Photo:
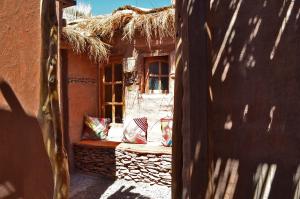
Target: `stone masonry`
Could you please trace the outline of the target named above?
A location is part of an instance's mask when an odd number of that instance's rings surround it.
[[[171,186],[172,161],[172,157],[171,153],[166,153],[166,150],[161,152],[157,151],[158,150],[152,152],[150,151],[141,150],[140,152],[137,150],[128,150],[124,147],[109,148],[84,145],[78,144],[74,144],[74,150],[75,164],[76,168],[82,171],[97,174],[111,178],[115,178],[124,179],[129,181],[142,182],[148,183],[152,185],[156,184],[161,185],[167,186]]]
[[[152,185],[154,184],[171,186],[171,170],[172,166],[171,159],[171,154],[143,154],[139,153],[120,150],[116,150],[116,174],[118,178],[123,178],[126,180],[132,180],[136,182],[142,182],[149,183]]]

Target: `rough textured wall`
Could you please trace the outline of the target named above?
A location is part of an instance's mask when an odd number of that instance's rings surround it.
[[[223,196],[227,194],[235,198],[299,198],[300,143],[300,103],[300,75],[299,71],[300,29],[299,15],[300,11],[300,2],[289,0],[267,1],[260,0],[246,1],[239,0],[235,1],[226,0],[212,3],[211,16],[212,43],[213,57],[211,90],[212,96],[212,111],[208,114],[211,119],[214,153],[214,175],[215,195]]]
[[[153,142],[161,142],[161,127],[160,118],[173,118],[174,90],[174,79],[169,78],[169,94],[149,94],[140,92],[140,85],[134,85],[129,87],[125,87],[125,110],[124,119],[128,118],[143,117],[147,117],[148,123],[148,141]],[[144,58],[142,55],[141,57],[137,56],[136,59],[136,64],[139,72],[144,74]],[[174,51],[169,54],[170,73],[175,73]]]
[[[36,118],[39,106],[40,72],[41,36],[40,23],[40,1],[36,0],[24,1],[26,0],[2,0],[0,3],[0,91],[0,158],[1,162],[0,167],[0,198],[52,198],[53,190],[53,184],[52,173],[49,160],[44,147],[41,129]]]
[[[174,154],[182,152],[183,158],[181,163],[177,158],[174,174],[180,185],[174,192],[173,198],[283,198],[299,198],[300,184],[300,151],[299,142],[300,94],[299,90],[300,82],[299,66],[300,30],[300,2],[291,0],[270,1],[258,0],[251,1],[237,0],[215,1],[205,6],[205,1],[176,1],[177,7],[178,46],[181,52],[177,57],[177,62],[182,64],[183,70],[182,83],[176,82],[183,90],[179,86],[176,98],[182,98],[182,107],[176,109],[175,127],[182,125],[182,129],[175,129],[175,136],[180,133],[185,135],[175,146]],[[200,45],[206,41],[210,41],[207,46]],[[207,40],[203,35],[205,30],[207,34]],[[210,59],[208,51],[212,56],[210,65]],[[181,179],[177,174],[182,172]],[[196,23],[202,25],[195,28]],[[206,20],[208,27],[204,25]]]
[[[172,198],[176,199],[180,198],[191,199],[205,198],[209,176],[209,155],[208,120],[207,116],[208,108],[207,97],[209,58],[207,40],[207,36],[204,30],[204,25],[206,20],[207,2],[203,0],[195,1],[190,0],[188,1],[176,1],[176,22],[177,32],[176,51],[177,76],[176,80],[175,113],[173,132],[174,145],[173,148],[173,162],[175,165],[173,168],[173,181]]]
[[[87,56],[74,54],[71,50],[68,50],[68,84],[69,84],[68,88],[69,122],[69,140],[71,145],[76,142],[80,141],[82,133],[83,125],[84,113],[92,116],[97,116],[98,107],[97,76],[97,67],[95,64],[91,63]],[[73,160],[72,150],[69,150],[70,160]]]
[[[91,62],[86,54],[78,55],[69,50],[68,51],[68,64],[69,98],[69,129],[70,143],[79,142],[82,132],[83,116],[86,113],[96,116],[98,110],[97,75],[97,66]],[[169,85],[169,94],[149,94],[139,93],[140,85],[134,85],[129,87],[125,87],[125,105],[124,118],[142,117],[146,116],[148,118],[149,126],[149,141],[161,142],[161,132],[160,119],[166,117],[173,117],[174,83],[174,79],[170,78]],[[151,56],[169,56],[170,70],[171,73],[175,73],[175,62],[174,41],[169,39],[159,44],[153,43],[151,49],[147,46],[144,40],[137,40],[133,46],[123,42],[116,42],[112,51],[112,57],[120,57],[124,64],[129,59],[134,60],[135,67],[140,75],[144,72],[144,58]],[[120,132],[121,127],[115,127],[111,130]]]

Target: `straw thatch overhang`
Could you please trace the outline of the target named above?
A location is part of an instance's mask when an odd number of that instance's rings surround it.
[[[155,39],[175,38],[175,11],[173,6],[158,8],[150,10],[142,10],[142,9],[130,6],[125,6],[120,8],[119,8],[109,15],[84,18],[75,21],[69,22],[67,26],[63,30],[63,38],[72,48],[76,53],[87,53],[92,61],[99,62],[105,60],[109,57],[110,51],[112,47],[114,39],[119,38],[127,42],[132,42],[135,38],[140,37],[145,38],[148,45],[151,45],[151,41]]]

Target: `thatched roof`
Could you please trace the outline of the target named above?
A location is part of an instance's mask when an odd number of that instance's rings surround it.
[[[131,6],[125,6],[116,10],[110,15],[92,17],[80,19],[69,23],[63,30],[63,39],[70,44],[75,52],[80,53],[86,52],[93,61],[101,61],[105,59],[109,56],[110,43],[115,35],[121,35],[124,40],[132,41],[132,39],[138,36],[145,37],[149,46],[152,39],[171,37],[175,39],[175,12],[174,7],[166,7],[149,10],[144,10]]]

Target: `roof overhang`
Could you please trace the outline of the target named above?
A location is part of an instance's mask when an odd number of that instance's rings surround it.
[[[65,8],[76,5],[76,0],[56,0],[62,2],[63,9],[64,8]]]

